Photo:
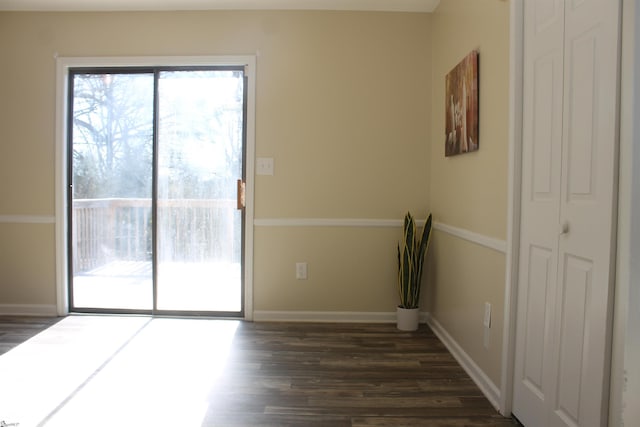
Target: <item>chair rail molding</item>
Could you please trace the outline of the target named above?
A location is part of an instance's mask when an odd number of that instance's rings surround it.
[[[471,231],[442,223],[434,222],[433,227],[434,229],[474,243],[496,251],[506,255],[507,247],[506,241],[498,239]]]
[[[0,223],[21,224],[55,224],[55,216],[43,215],[0,215]]]

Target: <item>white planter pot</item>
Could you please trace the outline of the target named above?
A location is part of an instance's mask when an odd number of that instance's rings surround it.
[[[408,309],[397,307],[397,329],[404,331],[414,331],[418,329],[419,321],[419,308]]]

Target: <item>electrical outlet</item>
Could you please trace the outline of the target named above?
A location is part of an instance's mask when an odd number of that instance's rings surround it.
[[[306,280],[307,278],[307,263],[305,262],[300,262],[296,263],[296,279],[301,280]]]
[[[491,305],[489,302],[485,302],[484,321],[483,323],[485,328],[489,329],[490,327],[491,329]]]

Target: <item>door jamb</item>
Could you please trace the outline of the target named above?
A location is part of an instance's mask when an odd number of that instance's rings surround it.
[[[517,292],[519,256],[521,202],[520,193],[522,174],[522,129],[523,85],[524,9],[523,0],[511,0],[510,5],[509,92],[509,116],[508,123],[509,129],[507,231],[507,239],[504,306],[503,339],[499,409],[500,413],[505,416],[511,416],[513,396],[514,367],[515,357]]]

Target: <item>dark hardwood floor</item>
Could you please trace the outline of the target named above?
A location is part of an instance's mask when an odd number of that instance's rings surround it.
[[[311,426],[515,426],[515,421],[501,417],[428,327],[424,325],[416,332],[402,332],[389,324],[241,323],[235,333],[228,360],[222,375],[210,389],[208,408],[201,426]],[[57,319],[0,317],[0,351],[4,351],[57,321]]]
[[[423,325],[419,331],[410,333],[398,331],[394,325],[330,324],[244,323],[236,334],[230,366],[226,373],[226,382],[217,393],[207,419],[212,425],[239,426],[251,425],[270,426],[295,425],[318,426],[513,426],[513,421],[500,416],[429,328]]]
[[[61,318],[43,317],[11,316],[0,316],[0,355],[5,353],[11,349],[61,320]]]

